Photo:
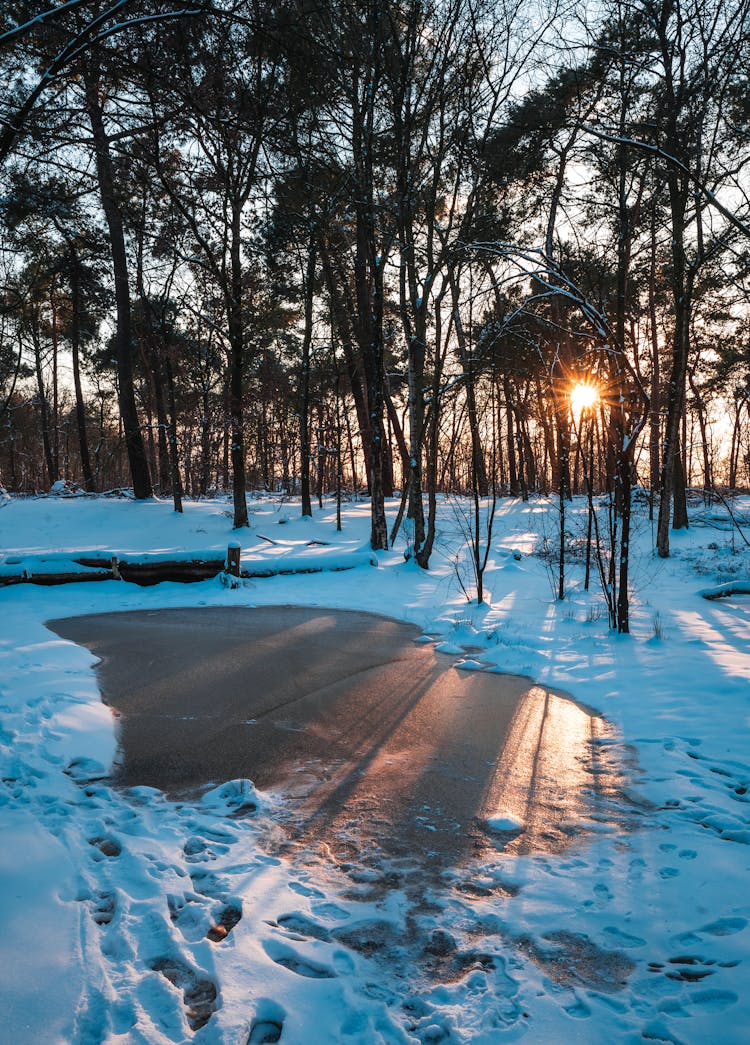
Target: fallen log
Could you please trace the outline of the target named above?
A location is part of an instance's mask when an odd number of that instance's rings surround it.
[[[110,570],[95,570],[47,573],[35,573],[19,578],[20,582],[25,582],[43,586],[55,586],[69,583],[114,580],[114,573]],[[4,577],[0,583],[6,584],[15,582]]]
[[[227,559],[216,555],[189,558],[184,553],[178,558],[163,558],[157,553],[118,556],[93,553],[74,555],[55,553],[42,557],[16,555],[3,563],[0,572],[0,587],[24,583],[51,586],[77,582],[121,580],[141,586],[151,586],[164,582],[191,583],[214,578],[225,571],[230,561],[241,579],[260,579],[274,576],[344,571],[364,565],[377,566],[377,558],[370,554],[356,552],[317,561],[310,555],[277,559],[269,561],[248,559],[238,561],[238,549],[229,547]]]
[[[323,572],[342,572],[363,565],[360,561],[349,564],[341,564],[330,566],[313,566],[307,565],[299,568],[287,567],[273,567],[243,568],[240,573],[241,579],[262,579],[277,576],[311,574]]]
[[[739,580],[725,583],[711,588],[704,589],[699,592],[700,596],[708,600],[715,600],[736,595],[750,595],[750,580]]]
[[[177,560],[156,562],[129,562],[125,559],[118,559],[118,567],[122,580],[144,586],[148,586],[167,581],[182,583],[191,583],[213,578],[224,569],[225,562],[223,558],[209,560],[201,559],[182,561]]]

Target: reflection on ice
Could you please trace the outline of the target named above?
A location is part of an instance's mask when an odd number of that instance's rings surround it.
[[[592,829],[604,830],[623,820],[622,789],[626,785],[621,749],[612,726],[597,714],[541,686],[532,686],[519,702],[510,724],[480,818],[497,831],[503,820],[509,821],[508,833],[518,837],[505,839],[504,847],[513,851],[559,848],[576,835]]]

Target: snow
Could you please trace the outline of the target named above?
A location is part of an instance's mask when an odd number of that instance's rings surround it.
[[[503,833],[521,833],[524,829],[524,825],[522,821],[511,815],[505,814],[500,814],[487,818],[486,823],[487,829],[494,832]]]
[[[165,502],[63,496],[1,501],[0,543],[5,559],[69,560],[94,547],[103,555],[194,557],[240,540],[245,560],[359,562],[350,570],[271,576],[228,589],[215,580],[141,588],[115,580],[48,588],[23,583],[1,588],[0,673],[0,907],[2,924],[0,996],[8,1040],[18,1044],[45,1042],[232,1043],[278,1039],[283,1043],[549,1042],[746,1042],[749,1019],[750,903],[746,886],[750,869],[750,598],[750,555],[722,509],[695,513],[690,532],[671,535],[672,558],[660,561],[652,552],[652,530],[640,507],[634,520],[632,636],[609,633],[601,595],[582,591],[582,564],[569,560],[570,594],[556,602],[546,548],[557,522],[547,501],[500,501],[485,582],[488,605],[467,604],[455,574],[462,567],[460,530],[451,502],[441,501],[438,547],[428,574],[403,557],[403,541],[369,566],[369,504],[346,504],[340,535],[332,503],[303,521],[295,503],[262,496],[251,501],[251,529],[234,531],[228,501],[187,502],[180,516]],[[634,821],[629,831],[601,817],[560,853],[504,848],[505,838],[527,838],[525,819],[502,807],[485,825],[496,835],[496,861],[455,871],[461,881],[422,882],[425,904],[416,911],[404,888],[372,880],[372,868],[348,873],[317,852],[304,859],[278,855],[269,844],[280,797],[256,792],[249,781],[226,782],[196,801],[172,802],[151,787],[117,791],[104,778],[116,755],[115,718],[100,700],[91,653],[59,638],[44,625],[50,619],[105,611],[193,606],[286,604],[367,610],[411,622],[465,668],[521,673],[603,713],[616,729],[595,740],[632,756],[633,770],[623,798]],[[225,925],[242,914],[220,943],[206,937],[212,927]],[[736,592],[711,602],[701,595],[724,585]],[[584,505],[570,512],[570,528],[584,526]],[[748,499],[733,508],[740,522],[750,514]]]
[[[59,881],[74,878],[75,869],[64,845],[45,832],[41,833],[36,819],[24,809],[14,809],[10,817],[5,809],[0,815],[0,827],[4,841],[0,854],[0,895],[2,899],[2,922],[5,941],[15,945],[12,953],[4,953],[2,992],[5,1004],[3,1022],[6,1041],[72,1042],[75,1011],[83,983],[83,972],[78,937],[78,918],[71,898],[59,894]]]

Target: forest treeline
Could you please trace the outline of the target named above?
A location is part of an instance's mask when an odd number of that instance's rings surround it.
[[[687,525],[686,489],[750,486],[750,343],[748,322],[750,98],[750,0],[606,0],[584,17],[580,6],[495,0],[216,0],[210,3],[70,0],[57,6],[7,2],[0,13],[0,480],[10,491],[40,490],[66,478],[91,491],[131,485],[136,497],[197,495],[232,490],[235,527],[247,525],[247,486],[301,493],[303,514],[318,493],[367,489],[372,502],[372,548],[389,546],[384,499],[400,490],[419,565],[430,565],[439,492],[459,490],[480,498],[556,490],[562,502],[576,491],[611,493],[627,572],[629,505],[634,485],[646,488],[658,507],[658,551],[668,556],[670,527]],[[570,392],[581,382],[600,396],[581,410]]]

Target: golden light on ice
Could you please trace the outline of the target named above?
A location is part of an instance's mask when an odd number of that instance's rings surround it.
[[[503,749],[497,761],[495,774],[487,792],[483,814],[488,819],[500,818],[523,825],[523,833],[517,839],[518,852],[537,848],[556,850],[571,838],[584,833],[593,819],[607,823],[611,801],[624,781],[607,744],[615,734],[608,723],[590,711],[541,686],[532,686],[518,704],[509,728]]]
[[[578,419],[584,410],[588,410],[594,407],[599,401],[599,389],[594,385],[587,382],[579,382],[572,387],[570,394],[571,409],[575,418]]]

